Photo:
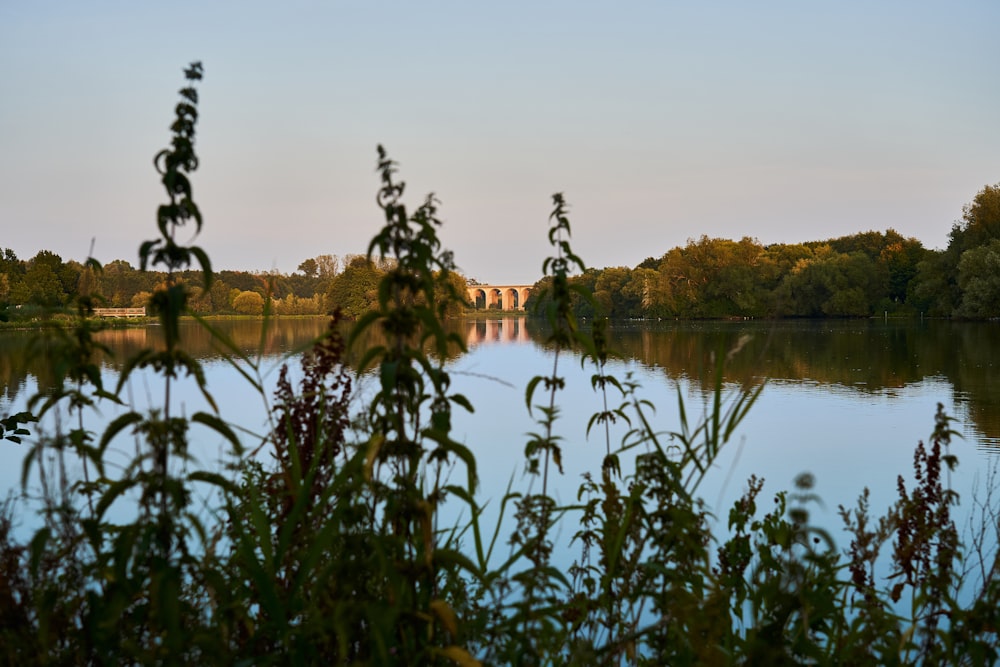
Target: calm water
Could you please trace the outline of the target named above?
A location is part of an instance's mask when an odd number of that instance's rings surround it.
[[[704,500],[722,516],[741,492],[750,473],[765,477],[768,491],[789,488],[799,472],[812,471],[826,508],[816,508],[817,520],[834,523],[837,504],[851,504],[866,485],[872,489],[872,508],[883,508],[894,498],[896,475],[911,472],[913,446],[930,435],[937,403],[943,403],[963,438],[952,445],[961,462],[952,484],[965,497],[983,480],[1000,446],[999,324],[871,321],[834,322],[621,323],[612,327],[613,346],[623,353],[608,369],[623,379],[628,373],[642,385],[638,394],[656,404],[655,424],[664,434],[678,428],[678,396],[684,401],[690,420],[702,415],[709,399],[715,358],[727,354],[724,378],[728,393],[765,384],[761,397],[700,488]],[[522,488],[531,482],[522,476],[525,434],[536,429],[524,406],[524,387],[533,375],[551,373],[552,355],[530,323],[514,319],[455,323],[470,345],[469,353],[449,359],[456,389],[471,398],[477,412],[455,416],[456,435],[477,453],[484,495],[498,499],[511,480]],[[560,397],[563,413],[557,429],[564,438],[565,471],[555,490],[564,501],[573,502],[581,473],[598,468],[606,447],[602,436],[585,437],[586,422],[602,401],[590,388],[591,368],[581,368],[579,358],[571,355],[559,363],[568,385]],[[247,429],[246,444],[252,448],[259,441],[253,434],[266,433],[266,403],[213,347],[210,337],[193,325],[186,329],[189,350],[204,362],[208,382],[225,418]],[[280,365],[326,328],[323,321],[292,320],[275,323],[262,337],[258,322],[237,322],[220,324],[256,362],[269,398]],[[29,333],[0,332],[0,416],[21,409],[32,392],[51,383],[51,370],[28,354]],[[103,332],[104,340],[120,358],[158,339],[156,327]],[[17,489],[24,447],[0,441],[0,489]],[[156,377],[139,374],[125,390],[139,406],[155,405],[163,385]],[[190,381],[182,383],[178,408],[190,414],[206,406]],[[199,442],[198,457],[210,462],[222,456],[223,444],[212,437]],[[118,412],[106,405],[98,416],[88,417],[87,427],[97,432]],[[115,364],[104,361],[105,381],[113,384],[117,376]],[[372,382],[361,377],[358,388],[363,393]],[[616,444],[624,432],[620,429],[611,438]]]

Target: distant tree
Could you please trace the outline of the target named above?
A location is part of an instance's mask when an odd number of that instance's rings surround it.
[[[697,240],[689,239],[686,246],[673,248],[666,254],[658,267],[659,283],[654,293],[655,307],[670,316],[693,317],[715,317],[745,314],[756,314],[761,310],[762,288],[757,284],[758,270],[766,254],[765,248],[753,238],[746,237],[738,241],[703,236]]]
[[[919,241],[913,238],[905,238],[895,230],[890,228],[884,232],[869,231],[833,239],[823,242],[835,252],[843,254],[862,253],[875,263],[876,281],[874,285],[874,302],[882,303],[882,307],[895,309],[906,300],[910,284],[917,272],[917,264],[927,257],[927,252]]]
[[[572,291],[570,301],[574,315],[578,318],[592,318],[596,316],[605,316],[604,312],[599,312],[594,309],[595,301],[581,296],[578,292],[583,292],[590,295],[594,294],[596,282],[600,278],[602,271],[598,269],[586,269],[583,274],[568,277],[568,283]],[[542,315],[552,302],[551,293],[552,279],[549,275],[539,280],[530,288],[528,297],[525,302],[525,309],[532,315]]]
[[[863,251],[856,251],[849,254],[829,252],[810,260],[801,260],[783,280],[779,288],[782,315],[805,317],[854,317],[870,315],[873,311],[873,300],[877,276],[874,263]]]
[[[188,307],[191,312],[199,314],[211,314],[212,308],[210,292],[204,289],[204,285],[197,285],[193,290],[188,302]]]
[[[658,316],[662,313],[656,312],[653,295],[658,278],[658,272],[653,268],[644,267],[641,265],[631,271],[627,282],[622,288],[622,295],[629,301],[632,312],[631,316],[641,317],[650,316]]]
[[[20,281],[24,271],[23,265],[14,252],[10,248],[5,248],[0,251],[0,321],[5,321],[9,318],[8,313],[8,307],[11,302],[11,295],[12,285]]]
[[[232,296],[233,289],[222,279],[216,278],[212,283],[209,291],[211,302],[211,309],[213,313],[225,313],[230,312],[232,305]]]
[[[387,256],[384,257],[381,256],[377,257],[373,257],[371,261],[375,264],[376,269],[384,273],[390,271],[396,266],[397,262],[395,258]]]
[[[341,264],[340,260],[336,255],[328,254],[323,254],[318,256],[313,260],[316,264],[317,270],[317,277],[322,281],[329,281],[339,273]]]
[[[16,252],[9,248],[4,248],[0,253],[0,272],[9,275],[23,275],[24,271],[23,262],[17,258]]]
[[[948,251],[933,251],[916,265],[916,273],[909,287],[907,301],[915,310],[936,317],[950,317],[955,307],[961,300],[961,291],[957,281],[956,264]]]
[[[17,258],[16,253],[9,248],[4,248],[0,253],[0,281],[2,281],[4,286],[4,291],[0,296],[0,309],[13,301],[11,294],[17,290],[17,286],[23,281],[23,276],[25,272],[25,267],[23,262]]]
[[[354,256],[344,270],[333,279],[326,294],[328,307],[339,307],[346,316],[356,318],[375,308],[378,303],[378,283],[383,273],[363,256]]]
[[[306,259],[298,266],[297,270],[305,276],[306,278],[313,279],[318,276],[319,266],[315,259]]]
[[[264,298],[259,292],[253,291],[242,291],[233,299],[232,304],[233,309],[238,313],[248,315],[262,315],[264,306]]]
[[[66,265],[77,274],[75,285],[75,291],[77,296],[97,296],[100,301],[101,296],[97,293],[99,269],[96,273],[93,267],[89,265],[85,266],[75,261],[69,261]]]
[[[134,295],[143,291],[151,293],[155,284],[162,281],[163,277],[159,272],[149,271],[139,271],[128,262],[123,260],[115,260],[106,264],[97,278],[95,291],[103,296],[109,306],[118,307],[124,307],[130,304]]]
[[[722,239],[712,239],[706,249],[705,254],[708,265],[706,278],[695,313],[701,317],[763,315],[767,292],[761,278],[767,274],[760,269],[768,265],[763,263],[765,249],[756,239],[745,237],[737,241]]]
[[[10,317],[9,310],[9,295],[10,291],[8,274],[0,273],[0,322],[4,322],[9,321]]]
[[[41,250],[35,257],[28,261],[26,270],[22,281],[12,287],[11,298],[15,303],[26,304],[34,304],[46,307],[57,307],[66,303],[68,296],[60,279],[60,274],[63,268],[63,263],[61,257],[49,251]]]
[[[231,287],[240,291],[257,291],[262,289],[262,284],[260,275],[246,271],[222,270],[216,272],[215,277],[223,280]]]
[[[987,244],[965,251],[960,259],[958,269],[958,284],[962,291],[962,299],[956,311],[956,316],[980,319],[1000,317],[1000,239],[994,239]]]
[[[587,268],[581,275],[571,276],[568,281],[571,287],[588,294],[593,295],[596,287],[597,281],[600,277],[602,272],[598,269]],[[575,292],[571,294],[571,304],[575,315],[579,318],[592,318],[599,315],[604,316],[604,314],[600,313],[595,310],[595,302],[585,299],[579,293]]]
[[[609,267],[601,270],[595,282],[593,295],[599,309],[598,313],[613,318],[622,318],[637,315],[639,310],[639,299],[625,293],[625,288],[630,281],[632,270],[625,267]]]
[[[525,310],[531,314],[541,313],[549,299],[542,298],[542,295],[546,295],[551,287],[552,279],[550,276],[545,276],[533,284],[529,291],[529,295],[525,301]]]
[[[950,234],[949,249],[960,258],[965,251],[988,244],[992,240],[1000,238],[1000,183],[993,185],[987,185],[977,193],[972,202],[963,207],[962,222],[955,223]]]
[[[805,244],[772,244],[765,247],[765,255],[767,259],[774,267],[779,280],[790,272],[798,265],[800,261],[812,259],[818,255],[831,252],[829,246],[825,245],[813,246]]]
[[[648,257],[638,264],[635,268],[650,269],[656,270],[664,258],[663,257],[657,258],[652,257]]]
[[[447,292],[442,284],[435,291],[435,299],[443,302],[447,299],[447,306],[445,310],[445,317],[459,317],[466,311],[467,292],[468,284],[466,278],[456,271],[450,271],[447,275],[447,281],[453,294],[458,296],[459,301],[454,300]],[[440,281],[440,271],[435,275]]]
[[[915,238],[905,238],[890,229],[886,233],[886,243],[879,255],[878,262],[885,267],[887,274],[887,283],[886,290],[888,299],[896,303],[904,302],[907,298],[911,283],[917,274],[917,268],[920,262],[928,258],[931,253]]]
[[[818,243],[830,246],[833,251],[843,254],[850,254],[856,252],[862,252],[872,260],[876,260],[887,243],[885,235],[879,231],[871,230],[824,241]]]
[[[969,312],[969,306],[964,304],[963,288],[959,283],[959,264],[965,252],[990,244],[994,239],[1000,239],[1000,184],[985,186],[963,210],[962,220],[954,224],[950,233],[948,246],[943,252],[931,254],[918,264],[911,291],[911,301],[914,307],[936,316],[951,316]]]
[[[323,296],[318,294],[308,298],[301,298],[291,294],[282,299],[277,300],[273,302],[274,313],[278,315],[321,315],[325,313],[324,302]]]
[[[135,308],[144,307],[148,306],[152,297],[152,292],[146,291],[141,291],[136,293],[132,296],[128,305]]]

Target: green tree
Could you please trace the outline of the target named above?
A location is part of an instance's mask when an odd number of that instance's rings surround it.
[[[636,317],[656,316],[660,314],[655,312],[653,294],[658,278],[658,272],[653,268],[640,265],[631,271],[627,282],[622,288],[622,294],[632,305],[633,312]]]
[[[821,243],[828,246],[835,252],[843,254],[862,253],[874,263],[876,271],[876,282],[870,285],[872,291],[864,288],[873,303],[878,303],[880,309],[895,309],[905,302],[911,283],[917,272],[917,264],[927,256],[927,252],[917,239],[904,237],[891,227],[884,232],[868,231],[829,240]]]
[[[698,312],[703,317],[762,315],[767,294],[760,281],[761,274],[759,270],[765,251],[762,245],[753,238],[745,237],[737,242],[724,239],[712,239],[706,248],[706,257],[709,264],[708,279],[704,286]]]
[[[19,285],[23,281],[23,277],[25,270],[24,264],[17,257],[13,250],[9,248],[4,248],[0,253],[0,282],[3,286],[0,292],[0,312],[3,312],[8,304],[11,303],[12,293],[16,293]]]
[[[224,280],[229,286],[240,291],[256,291],[261,289],[261,280],[259,276],[247,271],[222,270],[215,273],[215,278]]]
[[[149,291],[140,291],[133,294],[127,305],[134,308],[148,307],[153,293]]]
[[[916,311],[937,317],[947,317],[951,315],[955,306],[961,299],[961,294],[954,268],[955,264],[947,251],[931,251],[929,255],[917,264],[916,273],[908,292],[908,302]]]
[[[775,272],[779,280],[789,273],[803,260],[809,260],[820,254],[830,252],[829,246],[822,246],[815,247],[805,244],[772,244],[765,247],[765,255],[768,262],[775,267]]]
[[[296,272],[286,278],[290,293],[304,299],[311,299],[319,294],[320,298],[328,291],[330,283],[340,270],[340,260],[336,255],[324,254],[316,257],[307,259],[300,263]]]
[[[911,284],[917,274],[917,268],[920,262],[929,257],[931,253],[915,238],[904,238],[893,230],[886,231],[887,243],[878,256],[879,263],[885,266],[888,275],[887,296],[893,303],[900,303],[905,302],[911,289]]]
[[[1000,239],[994,239],[987,244],[968,250],[962,254],[958,267],[958,284],[962,292],[962,299],[955,313],[959,317],[982,319],[1000,316]]]
[[[134,296],[140,292],[152,292],[155,285],[163,280],[163,275],[157,271],[140,272],[128,262],[124,260],[115,260],[106,264],[97,278],[96,292],[104,297],[108,305],[115,307],[125,307],[132,303]]]
[[[378,304],[378,283],[384,273],[375,267],[374,263],[370,261],[365,257],[359,256],[353,258],[346,268],[331,281],[330,286],[326,294],[327,302],[330,307],[339,307],[345,316],[353,318],[358,318],[375,308]]]
[[[264,306],[264,298],[259,292],[253,291],[242,291],[233,299],[232,306],[237,313],[248,315],[262,315]]]
[[[315,259],[305,259],[296,269],[303,274],[307,278],[312,279],[317,277],[319,268]]]
[[[714,317],[759,314],[766,294],[756,282],[758,268],[765,255],[765,249],[754,239],[746,237],[738,241],[703,236],[697,240],[690,239],[685,247],[672,249],[664,257],[658,268],[660,279],[655,300],[667,315],[686,317]]]
[[[624,267],[609,267],[600,271],[599,275],[594,285],[593,297],[598,305],[598,314],[614,318],[621,318],[631,316],[637,308],[638,304],[637,299],[626,297],[624,290],[631,276],[631,269]]]
[[[340,258],[335,255],[329,254],[319,255],[313,260],[316,264],[317,273],[316,277],[323,281],[329,281],[339,273],[341,264]]]
[[[1000,238],[1000,184],[985,186],[963,210],[962,220],[954,224],[949,235],[949,246],[942,252],[933,254],[918,264],[912,290],[912,302],[914,307],[936,316],[950,316],[956,314],[964,299],[963,290],[959,283],[959,264],[964,252],[989,244],[992,240]]]
[[[57,307],[65,304],[68,297],[60,277],[63,267],[63,263],[61,257],[49,251],[41,250],[35,257],[28,261],[27,269],[22,280],[17,285],[12,287],[11,297],[14,302],[24,304],[33,304],[45,307]]]
[[[229,312],[232,306],[232,289],[224,280],[217,278],[212,283],[209,289],[213,313],[224,313]]]
[[[778,290],[783,315],[806,317],[857,317],[871,315],[873,306],[873,297],[876,290],[877,276],[874,263],[862,250],[846,254],[823,251],[823,256],[808,260],[801,260],[783,280]]]
[[[466,299],[468,284],[464,276],[456,271],[449,271],[446,276],[441,276],[439,272],[434,274],[437,284],[435,296],[439,303],[444,304],[443,316],[447,318],[460,317],[466,310],[465,304],[461,301],[454,299],[451,295],[459,295],[462,299]],[[447,280],[447,286],[443,282]]]
[[[1000,183],[993,185],[987,185],[977,193],[972,202],[963,207],[962,221],[954,224],[950,234],[949,249],[959,256],[966,251],[987,244],[992,240],[1000,238]]]

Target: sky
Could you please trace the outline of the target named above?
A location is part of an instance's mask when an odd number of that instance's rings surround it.
[[[440,201],[441,238],[466,276],[491,284],[534,283],[550,250],[546,236],[552,193],[563,192],[570,205],[573,250],[591,267],[630,266],[701,236],[793,243],[891,228],[932,248],[944,248],[952,225],[982,186],[1000,182],[1000,42],[1000,1],[630,1],[548,0],[462,1],[170,2],[5,0],[0,5],[0,245],[26,260],[45,248],[69,259],[136,260],[139,243],[156,237],[155,210],[165,199],[151,160],[167,143],[185,65],[198,59],[204,66],[196,148],[202,164],[193,177],[194,194],[206,220],[195,242],[208,252],[216,269],[293,272],[303,260],[323,254],[363,253],[382,222],[377,205],[376,145],[383,143],[407,184],[405,201],[412,210],[432,191]]]

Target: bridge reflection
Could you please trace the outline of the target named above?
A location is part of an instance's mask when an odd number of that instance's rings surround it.
[[[482,344],[495,343],[530,343],[531,339],[524,318],[515,317],[501,319],[483,320],[470,320],[465,323],[467,328],[465,337],[466,343],[469,348]]]

